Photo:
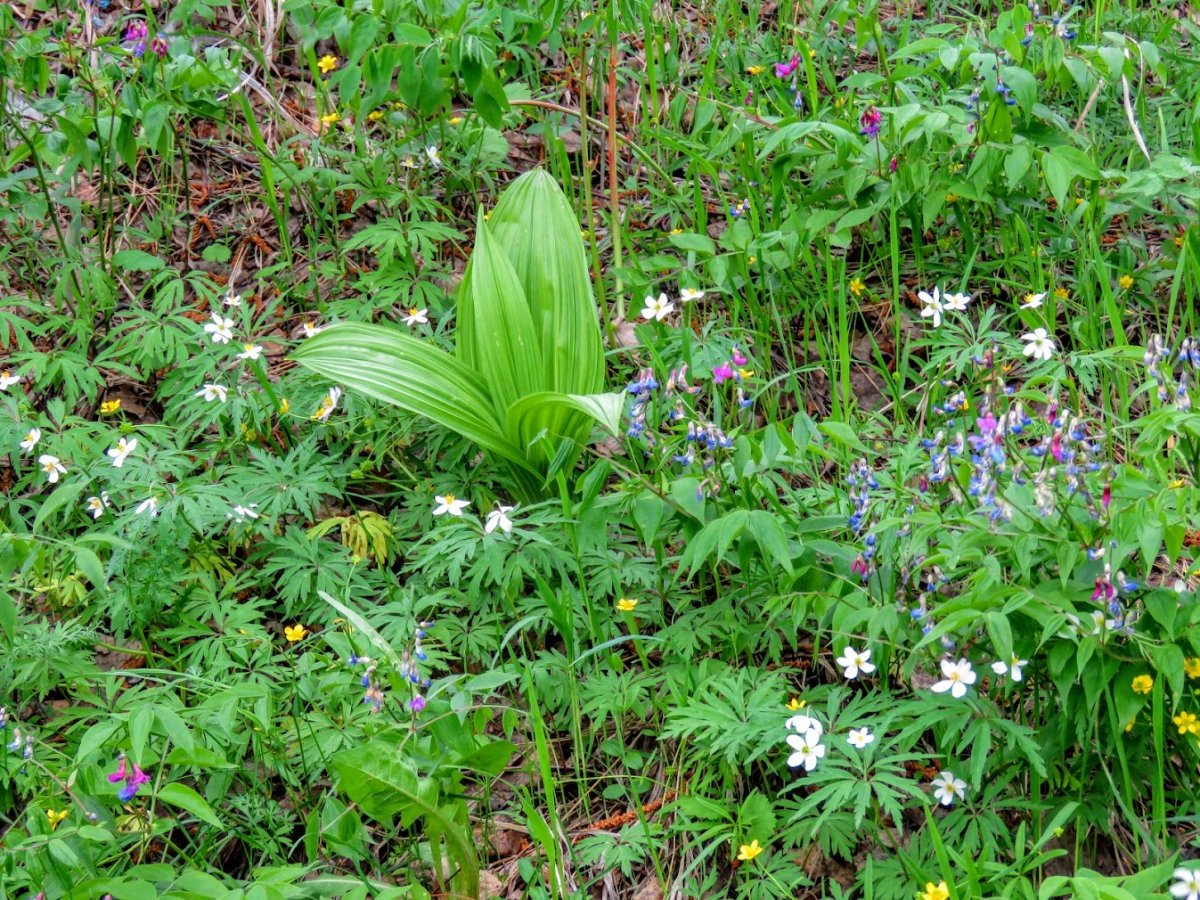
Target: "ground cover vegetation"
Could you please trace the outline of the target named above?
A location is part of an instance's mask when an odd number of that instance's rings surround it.
[[[27,0],[0,8],[0,564],[0,895],[24,898],[872,898],[1200,898],[1200,607],[1196,602],[1200,448],[1200,24],[1187,2],[1050,5],[981,2],[422,0]]]

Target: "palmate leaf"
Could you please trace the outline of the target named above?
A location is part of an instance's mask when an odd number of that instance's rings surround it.
[[[463,436],[534,476],[537,471],[519,447],[507,438],[494,410],[492,398],[479,375],[453,356],[414,337],[383,326],[345,323],[332,326],[305,341],[292,357],[295,361],[343,386],[423,416]]]

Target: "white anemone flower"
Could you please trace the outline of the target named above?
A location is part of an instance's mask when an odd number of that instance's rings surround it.
[[[1039,327],[1032,331],[1021,336],[1021,340],[1026,344],[1023,351],[1025,356],[1044,361],[1051,359],[1056,349],[1055,341],[1044,328]]]
[[[230,291],[225,296],[223,300],[224,306],[231,308],[242,307],[242,295]]]
[[[418,308],[414,307],[409,309],[404,319],[405,324],[411,327],[420,324],[428,324],[429,320],[428,315],[428,310],[424,308]]]
[[[860,651],[852,647],[846,647],[841,657],[837,658],[836,663],[843,668],[843,673],[846,678],[853,680],[861,674],[868,675],[875,671],[876,667],[870,660],[871,653],[870,649]]]
[[[1020,305],[1020,309],[1026,310],[1030,310],[1039,308],[1043,305],[1046,294],[1044,293],[1029,293],[1024,295],[1022,303]]]
[[[140,515],[147,512],[152,519],[158,515],[158,500],[154,497],[148,497],[139,504],[135,510],[135,515]]]
[[[802,734],[792,734],[787,736],[787,742],[794,752],[787,759],[788,766],[794,768],[802,766],[806,772],[811,772],[816,766],[818,762],[825,754],[825,747],[820,743],[821,733],[813,728]]]
[[[513,510],[513,506],[499,505],[495,509],[488,513],[484,528],[484,532],[489,534],[498,529],[505,533],[510,533],[512,529],[513,524],[507,513]]]
[[[687,303],[700,300],[705,296],[705,292],[691,288],[681,288],[680,293],[680,303]]]
[[[323,329],[310,321],[305,321],[302,325],[302,331],[305,338],[310,338],[314,336]]]
[[[435,145],[430,145],[425,148],[425,154],[428,160],[433,166],[438,167],[442,165],[442,161],[439,154],[439,148]]]
[[[229,513],[227,513],[227,519],[235,519],[239,523],[243,523],[249,520],[259,518],[260,514],[256,510],[257,504],[252,503],[247,505],[234,505]]]
[[[1175,881],[1168,890],[1171,896],[1180,900],[1200,900],[1200,869],[1191,869],[1180,867],[1174,871],[1172,876]]]
[[[943,306],[945,310],[951,310],[961,312],[966,311],[971,300],[969,295],[962,293],[946,294],[943,299]]]
[[[951,771],[943,770],[933,779],[934,793],[935,798],[943,805],[950,806],[958,799],[964,799],[967,786],[964,780],[957,778]]]
[[[657,297],[647,296],[644,301],[644,306],[641,312],[641,317],[648,320],[662,321],[674,311],[674,304],[670,301],[665,293],[660,293]]]
[[[233,319],[225,317],[215,312],[211,315],[212,321],[204,326],[204,331],[211,335],[214,344],[224,344],[232,341],[234,323]]]
[[[195,397],[202,398],[207,402],[211,402],[219,400],[222,403],[226,402],[227,398],[228,389],[221,385],[210,383],[206,383],[201,389],[195,393]]]
[[[88,497],[85,502],[85,508],[92,516],[94,520],[100,518],[106,508],[111,506],[108,495],[106,491],[101,491],[100,495]]]
[[[0,370],[0,391],[7,391],[9,387],[19,383],[21,379],[21,375],[15,375],[9,370]]]
[[[66,474],[67,469],[61,462],[58,457],[48,454],[43,454],[38,458],[38,463],[46,475],[49,483],[54,484],[58,482],[61,475]]]
[[[954,663],[944,658],[941,662],[941,670],[943,674],[943,679],[932,686],[932,690],[936,693],[950,692],[955,699],[961,699],[967,692],[969,686],[975,683],[977,677],[969,661],[965,659],[960,659]]]
[[[107,450],[107,454],[112,460],[112,467],[121,468],[128,457],[136,448],[138,443],[136,438],[128,439],[122,437],[118,439],[116,447]]]
[[[313,416],[316,421],[327,421],[335,409],[342,395],[342,390],[338,387],[333,387],[322,400]]]
[[[931,319],[934,328],[940,327],[945,307],[939,288],[934,286],[932,293],[922,291],[918,292],[918,298],[922,305],[920,312],[921,317]]]
[[[1007,674],[1015,682],[1020,682],[1023,678],[1022,669],[1029,661],[1021,659],[1014,654],[1009,663],[998,661],[994,662],[991,667],[994,673],[1002,676]]]
[[[466,508],[470,505],[470,501],[459,499],[452,494],[435,495],[436,504],[433,514],[437,516],[445,515],[458,516],[462,516]]]
[[[20,443],[21,450],[26,453],[31,452],[41,439],[41,432],[39,428],[33,426]]]
[[[847,737],[848,743],[857,749],[863,749],[868,745],[874,741],[875,737],[869,729],[864,727],[859,729],[851,729]]]
[[[263,346],[251,343],[242,344],[243,351],[236,356],[239,359],[251,361],[256,361],[261,358],[263,351]]]
[[[811,716],[803,714],[798,714],[789,718],[785,724],[787,728],[800,734],[805,734],[811,732],[815,732],[819,739],[823,732],[823,725],[815,718]]]

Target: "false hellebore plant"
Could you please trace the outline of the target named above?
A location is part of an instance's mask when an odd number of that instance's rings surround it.
[[[549,476],[574,459],[597,421],[615,433],[623,408],[623,395],[601,393],[604,371],[602,338],[577,219],[557,183],[545,171],[533,170],[519,177],[505,190],[486,222],[479,216],[474,250],[458,294],[456,348],[450,354],[415,336],[384,326],[348,323],[332,326],[306,341],[293,357],[301,364],[346,387],[426,417],[476,443],[495,456],[512,480],[513,494],[528,500],[543,494]]]

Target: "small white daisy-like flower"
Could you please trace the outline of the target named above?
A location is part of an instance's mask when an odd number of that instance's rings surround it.
[[[691,288],[681,288],[680,293],[680,303],[687,303],[700,300],[705,296],[705,292]]]
[[[488,513],[484,527],[484,532],[489,534],[498,529],[505,533],[510,533],[512,529],[513,524],[507,513],[513,510],[513,506],[498,505],[495,509]]]
[[[947,770],[943,770],[933,780],[934,789],[933,793],[935,797],[942,805],[951,806],[956,800],[965,798],[966,783]]]
[[[112,467],[121,468],[128,457],[136,448],[138,443],[136,438],[127,439],[123,437],[118,439],[116,447],[107,450],[107,454],[112,460]]]
[[[48,482],[55,485],[59,480],[60,476],[66,474],[67,469],[61,462],[58,457],[48,454],[43,454],[38,458],[38,463],[47,477]]]
[[[1030,310],[1039,308],[1043,305],[1046,293],[1028,293],[1024,295],[1020,308],[1024,310]]]
[[[211,335],[214,344],[223,344],[231,342],[233,338],[233,328],[235,324],[233,320],[216,312],[212,312],[212,321],[204,326],[204,331]]]
[[[414,307],[409,309],[404,319],[405,324],[410,327],[420,324],[428,324],[429,320],[427,315],[428,309]]]
[[[33,426],[20,443],[20,447],[24,453],[31,452],[41,439],[41,432],[39,428]]]
[[[111,506],[108,495],[106,491],[102,491],[99,496],[92,496],[87,498],[85,502],[85,508],[92,516],[94,520],[100,518],[106,508]]]
[[[1169,889],[1171,896],[1180,900],[1200,900],[1200,869],[1191,869],[1180,867],[1173,872],[1172,878],[1176,880]]]
[[[950,310],[961,312],[966,311],[971,299],[969,295],[962,293],[946,294],[943,299],[943,309]]]
[[[1023,678],[1022,668],[1029,663],[1027,660],[1020,659],[1014,654],[1011,658],[1010,664],[1000,661],[994,662],[991,667],[993,672],[998,675],[1008,675],[1015,682],[1020,682]]]
[[[223,300],[224,306],[231,308],[237,308],[242,306],[242,299],[241,295],[230,291],[225,296]]]
[[[466,508],[470,505],[470,501],[459,499],[452,494],[435,496],[436,505],[433,514],[437,516],[445,515],[458,516],[462,516]]]
[[[235,519],[239,523],[243,523],[249,520],[259,518],[260,514],[256,512],[257,504],[252,503],[245,505],[234,505],[229,513],[227,513],[227,519]]]
[[[262,357],[263,347],[260,345],[249,343],[242,344],[243,351],[237,355],[237,358],[250,361],[256,361]]]
[[[788,766],[794,768],[802,766],[806,772],[811,772],[816,766],[818,762],[825,754],[825,747],[820,742],[821,734],[815,730],[810,730],[803,734],[791,734],[787,736],[787,742],[794,752],[787,759]]]
[[[851,729],[846,739],[850,745],[861,750],[874,741],[875,738],[870,729],[865,727],[858,729]]]
[[[316,335],[323,329],[310,321],[305,321],[302,325],[302,330],[305,338],[310,338]]]
[[[342,395],[342,390],[338,387],[333,387],[322,400],[312,418],[318,421],[327,421],[335,409]]]
[[[228,389],[221,385],[211,383],[207,383],[198,391],[193,395],[208,402],[218,401],[224,403],[227,399]]]
[[[1044,361],[1051,359],[1055,351],[1056,346],[1054,341],[1045,328],[1040,327],[1021,336],[1021,340],[1025,342],[1025,346],[1023,352],[1025,356]]]
[[[944,307],[939,287],[934,287],[931,293],[923,291],[918,292],[918,298],[922,305],[920,312],[921,317],[931,319],[934,329],[941,326]]]
[[[15,374],[8,369],[0,370],[0,391],[7,391],[8,388],[20,382],[21,376]]]
[[[437,167],[441,166],[442,162],[439,153],[439,148],[435,145],[431,145],[426,147],[425,148],[425,154],[428,160],[433,166]]]
[[[641,316],[648,321],[653,320],[662,321],[674,311],[674,305],[663,292],[656,297],[647,296],[644,301],[644,306],[641,312]]]
[[[853,680],[860,674],[868,675],[875,671],[876,666],[870,662],[871,651],[868,649],[860,651],[852,647],[846,647],[841,657],[836,660],[837,664],[843,668],[843,673],[846,678]]]
[[[137,506],[135,510],[135,515],[140,515],[146,513],[152,518],[158,516],[158,500],[154,497],[148,497]]]
[[[936,693],[950,692],[955,699],[960,699],[967,693],[969,686],[975,683],[977,677],[969,661],[960,658],[956,663],[943,658],[941,662],[941,669],[944,679],[934,684],[931,689]]]
[[[785,724],[787,728],[800,734],[805,734],[809,732],[814,732],[819,736],[823,734],[823,725],[814,717],[804,714],[798,714],[789,718]]]

